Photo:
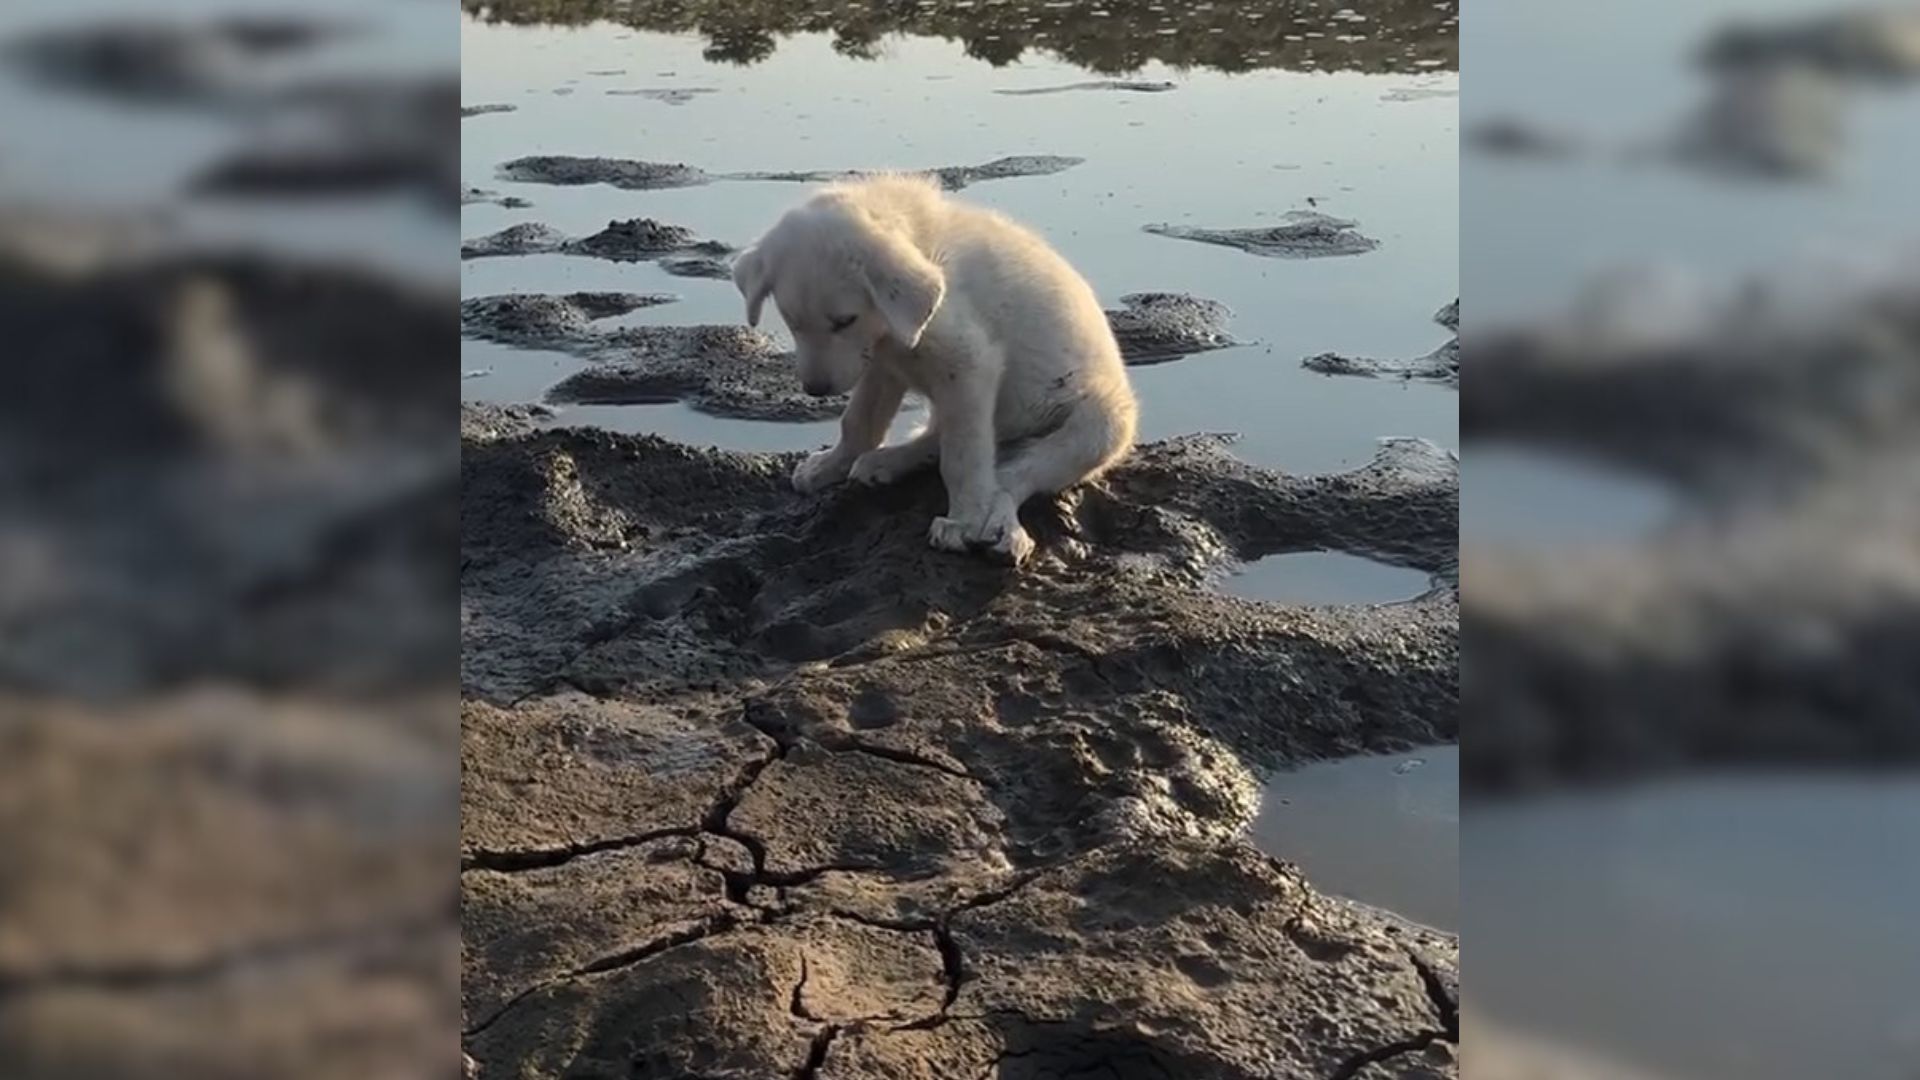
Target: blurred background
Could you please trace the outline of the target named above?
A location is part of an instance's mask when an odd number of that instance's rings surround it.
[[[446,1077],[456,1061],[456,741],[457,319],[455,297],[458,11],[430,0],[8,1],[0,7],[0,511],[0,1072],[11,1077]]]
[[[1920,773],[1920,225],[1913,178],[1920,167],[1920,8],[1790,0],[1583,4],[1481,0],[1467,16],[1462,45],[1462,279],[1472,314],[1462,392],[1465,689],[1462,866],[1463,938],[1472,957],[1465,1059],[1474,1077],[1848,1078],[1906,1080],[1920,1074]]]

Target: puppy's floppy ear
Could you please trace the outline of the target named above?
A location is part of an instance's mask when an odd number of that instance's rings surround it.
[[[918,345],[923,332],[944,298],[945,280],[941,270],[915,247],[905,235],[861,214],[862,239],[854,248],[855,268],[868,287],[875,304],[896,339],[910,349]]]
[[[771,276],[766,265],[767,261],[757,244],[741,252],[732,263],[732,279],[746,301],[746,315],[749,326],[758,326],[764,302],[771,289]]]

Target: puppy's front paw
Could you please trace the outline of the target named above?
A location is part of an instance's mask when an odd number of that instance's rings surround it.
[[[935,518],[929,532],[929,543],[933,548],[951,551],[977,550],[1016,566],[1025,562],[1035,551],[1035,542],[1019,523],[1017,509],[1010,496],[1002,493],[995,500],[986,514],[973,522],[944,516]]]
[[[916,463],[893,448],[883,448],[864,453],[855,460],[849,473],[849,479],[852,483],[875,486],[891,484],[903,478],[914,469]]]
[[[802,494],[811,494],[835,485],[845,480],[848,473],[848,463],[845,455],[839,453],[837,448],[815,452],[810,455],[795,469],[792,478],[793,487]]]

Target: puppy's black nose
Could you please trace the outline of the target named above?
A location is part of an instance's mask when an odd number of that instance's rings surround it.
[[[809,381],[803,380],[803,388],[806,393],[812,396],[819,397],[833,396],[834,390],[829,382],[817,380]]]

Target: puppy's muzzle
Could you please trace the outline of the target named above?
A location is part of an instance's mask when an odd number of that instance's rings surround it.
[[[815,397],[827,397],[834,396],[837,392],[831,381],[822,379],[803,380],[802,384],[804,392]]]

